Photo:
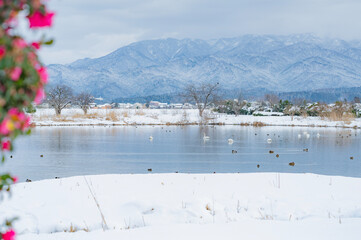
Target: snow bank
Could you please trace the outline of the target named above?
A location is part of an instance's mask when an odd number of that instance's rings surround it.
[[[222,236],[228,239],[239,239],[243,236],[247,239],[257,236],[261,239],[302,239],[310,239],[310,235],[317,239],[357,239],[361,232],[359,227],[361,223],[361,195],[356,190],[361,188],[361,179],[343,177],[306,174],[253,173],[245,174],[172,174],[106,175],[67,178],[16,184],[13,188],[13,196],[10,201],[6,198],[0,206],[0,218],[13,215],[21,217],[14,227],[22,235],[19,239],[186,239],[218,239]],[[63,233],[74,231],[77,233]],[[102,232],[105,227],[108,231]]]
[[[61,117],[56,117],[53,109],[38,109],[33,116],[33,121],[36,126],[56,126],[79,125],[156,125],[195,124],[199,124],[201,120],[196,109],[185,109],[183,110],[173,109],[94,109],[90,110],[86,118],[80,109],[63,109]],[[361,119],[356,119],[348,122],[338,121],[332,121],[318,117],[306,117],[274,116],[261,116],[239,115],[240,116],[214,113],[209,111],[204,114],[208,124],[237,125],[255,125],[260,126],[260,124],[274,126],[300,126],[323,127],[336,127],[361,128]]]

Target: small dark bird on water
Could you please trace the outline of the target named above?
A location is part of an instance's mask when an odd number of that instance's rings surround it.
[[[12,154],[10,157],[11,158],[13,158]]]
[[[60,179],[60,177],[55,177],[55,179]]]
[[[290,162],[289,165],[291,166],[295,166],[295,163],[294,162]]]
[[[232,154],[236,154],[238,152],[236,150],[232,150]]]
[[[213,174],[216,174],[216,172],[213,172]]]
[[[26,179],[26,182],[32,182],[32,180],[28,179]]]
[[[147,170],[150,172],[153,170],[150,168]]]
[[[308,152],[308,148],[302,150],[305,152]]]
[[[43,155],[40,155],[40,157],[43,157]]]
[[[279,154],[277,154],[276,156],[278,159],[279,155]]]
[[[270,150],[269,152],[270,154],[274,153],[274,151]]]
[[[355,159],[353,158],[355,157],[350,157],[351,160]]]
[[[257,164],[257,168],[261,167],[259,166],[261,165]]]
[[[174,172],[177,173],[178,173],[178,171]]]

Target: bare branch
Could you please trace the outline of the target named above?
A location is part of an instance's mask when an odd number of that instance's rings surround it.
[[[214,103],[217,98],[218,94],[217,95],[219,88],[219,83],[213,84],[206,83],[202,83],[197,86],[193,84],[188,85],[185,89],[183,94],[182,95],[185,100],[185,101],[194,102],[197,106],[201,118],[203,115],[204,110],[212,103]]]
[[[67,86],[63,85],[57,85],[49,90],[47,93],[47,97],[46,102],[55,109],[57,115],[60,115],[62,110],[63,109],[72,102],[73,98],[73,93],[71,88]]]
[[[83,92],[78,95],[77,95],[75,99],[75,103],[84,111],[84,114],[87,114],[87,112],[90,107],[90,105],[94,98],[92,97],[90,93],[86,92]]]

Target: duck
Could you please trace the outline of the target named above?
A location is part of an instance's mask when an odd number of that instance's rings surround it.
[[[152,135],[151,137],[150,135],[149,140],[152,141],[153,139]]]
[[[204,133],[203,141],[204,140],[209,140],[211,138]]]

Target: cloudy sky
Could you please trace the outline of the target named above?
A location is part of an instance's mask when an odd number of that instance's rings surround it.
[[[361,39],[361,0],[355,0],[49,0],[49,7],[57,13],[53,29],[46,34],[55,38],[55,45],[41,51],[42,60],[47,64],[54,63],[69,63],[78,59],[88,57],[92,58],[102,56],[120,47],[136,41],[169,37],[180,38],[196,38],[207,39],[223,37],[232,37],[247,34],[277,34],[314,33],[320,36],[335,37],[346,39]]]

